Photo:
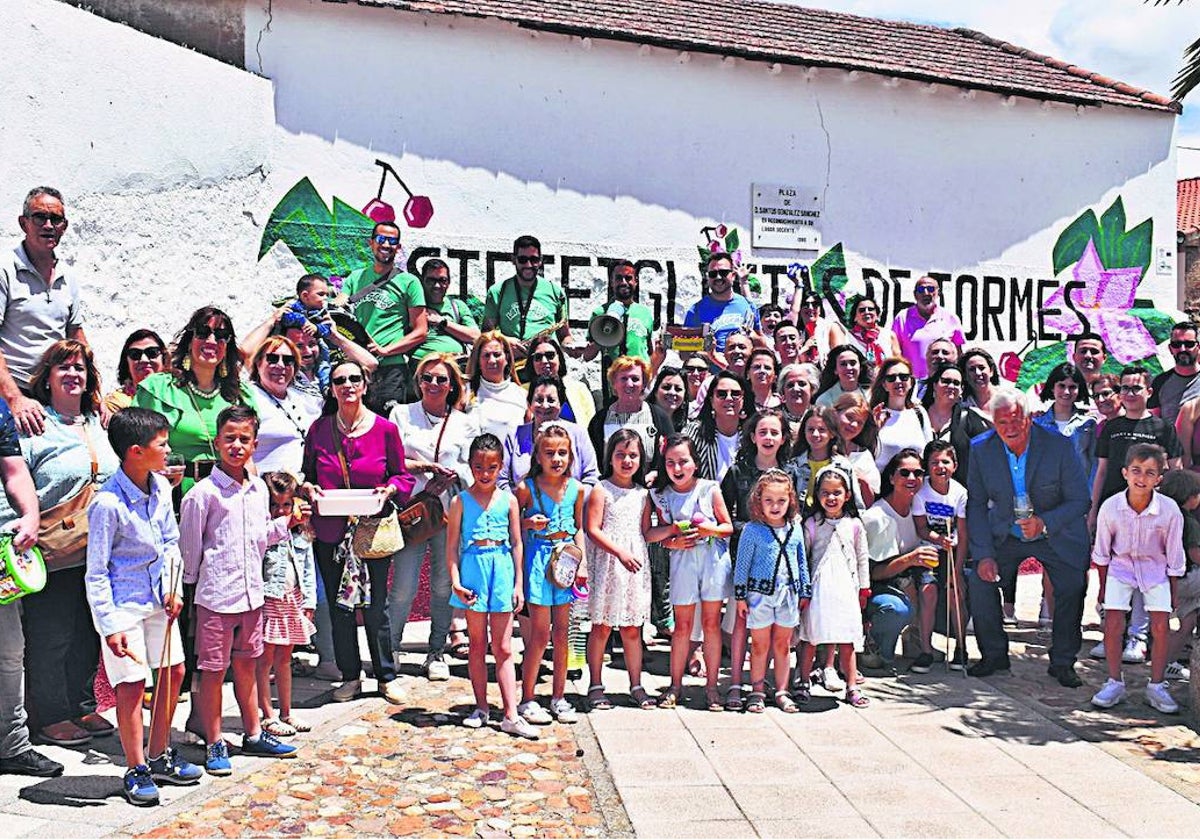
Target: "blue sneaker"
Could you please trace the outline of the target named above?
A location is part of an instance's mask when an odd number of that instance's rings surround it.
[[[233,773],[226,743],[223,738],[216,742],[208,745],[206,753],[205,769],[210,775],[219,776],[227,776]]]
[[[243,736],[242,751],[243,755],[277,758],[290,758],[295,757],[297,750],[295,746],[281,742],[277,737],[263,730],[255,741]]]
[[[176,751],[168,746],[161,757],[150,759],[149,764],[150,773],[154,781],[174,785],[189,785],[198,783],[203,773],[199,767],[179,757]]]
[[[146,764],[141,764],[127,770],[123,778],[123,793],[130,803],[137,806],[150,806],[159,804],[159,790],[152,778],[150,769]]]

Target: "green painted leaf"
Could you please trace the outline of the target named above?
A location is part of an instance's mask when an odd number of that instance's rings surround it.
[[[837,243],[814,262],[810,268],[810,276],[813,287],[818,293],[823,294],[827,291],[839,292],[846,286],[848,279],[846,272],[846,265],[842,243]]]
[[[1109,268],[1140,267],[1143,278],[1149,267],[1152,256],[1153,219],[1146,219],[1134,228],[1123,234],[1113,257],[1113,262],[1104,264]]]
[[[329,244],[332,256],[330,275],[345,276],[351,271],[373,259],[367,241],[375,223],[360,211],[335,196],[333,200],[333,222],[329,237]]]
[[[1105,211],[1100,220],[1100,235],[1095,243],[1101,262],[1105,267],[1112,268],[1119,267],[1115,261],[1118,257],[1122,238],[1125,233],[1126,215],[1122,200],[1119,195],[1109,209]]]
[[[1149,372],[1151,376],[1156,376],[1164,371],[1157,356],[1151,356],[1138,362],[1138,364],[1146,368]]]
[[[1060,235],[1053,248],[1053,267],[1055,276],[1081,258],[1089,240],[1096,239],[1100,236],[1100,226],[1094,212],[1089,209],[1068,226]]]
[[[739,248],[740,244],[740,239],[738,231],[736,228],[731,228],[725,238],[725,250],[731,254]]]
[[[1067,359],[1067,346],[1065,342],[1058,342],[1034,348],[1024,356],[1015,386],[1022,391],[1045,381],[1049,373],[1054,367]]]
[[[315,222],[330,223],[333,218],[309,178],[305,177],[295,184],[281,199],[272,211],[263,232],[258,259],[262,258],[278,240],[288,244],[285,233],[288,221],[293,222],[297,219],[297,213],[302,212]]]
[[[1128,310],[1128,313],[1142,321],[1156,343],[1161,344],[1170,338],[1171,328],[1175,322],[1174,318],[1167,314],[1154,308],[1144,307],[1138,307]]]
[[[704,246],[698,246],[698,256],[702,269],[707,263],[708,257],[711,252],[709,248]]]

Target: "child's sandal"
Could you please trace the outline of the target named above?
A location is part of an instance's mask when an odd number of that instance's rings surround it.
[[[738,712],[742,711],[744,706],[741,691],[742,686],[736,684],[730,686],[726,695],[725,710],[733,712]]]
[[[783,713],[795,713],[799,711],[799,707],[786,690],[776,691],[774,696],[776,705]]]
[[[643,686],[639,685],[635,685],[630,688],[630,697],[639,708],[646,710],[655,708],[657,704],[647,693]]]
[[[792,694],[795,701],[802,706],[807,705],[811,700],[811,695],[810,684],[806,682],[799,682],[793,684]]]
[[[280,719],[285,723],[289,725],[294,729],[296,733],[304,733],[312,731],[312,726],[306,722],[293,716],[289,716]]]
[[[291,737],[296,735],[297,731],[294,727],[276,717],[261,720],[261,726],[262,730],[276,737]]]
[[[765,692],[753,691],[749,693],[748,700],[745,707],[746,712],[750,713],[759,714],[765,712]]]
[[[682,689],[676,686],[670,686],[661,693],[657,704],[660,709],[674,709],[677,707]]]
[[[855,708],[865,708],[869,706],[871,700],[856,689],[850,689],[846,695],[846,703]]]
[[[605,694],[605,690],[603,685],[594,685],[589,687],[587,694],[587,701],[591,710],[596,711],[610,710],[614,707]]]
[[[719,691],[715,686],[711,687],[706,687],[705,692],[706,692],[707,708],[709,712],[721,712],[725,710],[725,706],[721,701]]]

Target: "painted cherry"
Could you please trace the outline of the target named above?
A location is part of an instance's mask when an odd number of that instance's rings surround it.
[[[1016,382],[1019,375],[1022,362],[1021,358],[1014,352],[1010,351],[1005,351],[1000,357],[998,365],[1002,376],[1011,382]]]
[[[394,222],[397,218],[395,208],[381,198],[388,174],[398,182],[408,197],[402,212],[408,226],[415,228],[423,228],[430,222],[434,212],[431,200],[428,196],[414,195],[389,163],[378,159],[374,162],[383,170],[377,194],[361,211],[375,222]]]
[[[434,212],[430,198],[422,195],[412,195],[406,203],[403,211],[404,217],[409,226],[415,228],[424,228],[430,221]]]

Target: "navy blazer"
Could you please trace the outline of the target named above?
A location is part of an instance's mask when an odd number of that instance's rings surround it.
[[[1089,536],[1086,523],[1090,502],[1088,482],[1070,439],[1033,424],[1027,452],[1026,487],[1034,513],[1045,522],[1051,547],[1060,558],[1077,567],[1086,569],[1089,563]],[[967,516],[971,556],[976,559],[996,557],[996,549],[1011,533],[1014,522],[1014,489],[1004,444],[993,429],[978,436],[972,441],[969,458]]]

